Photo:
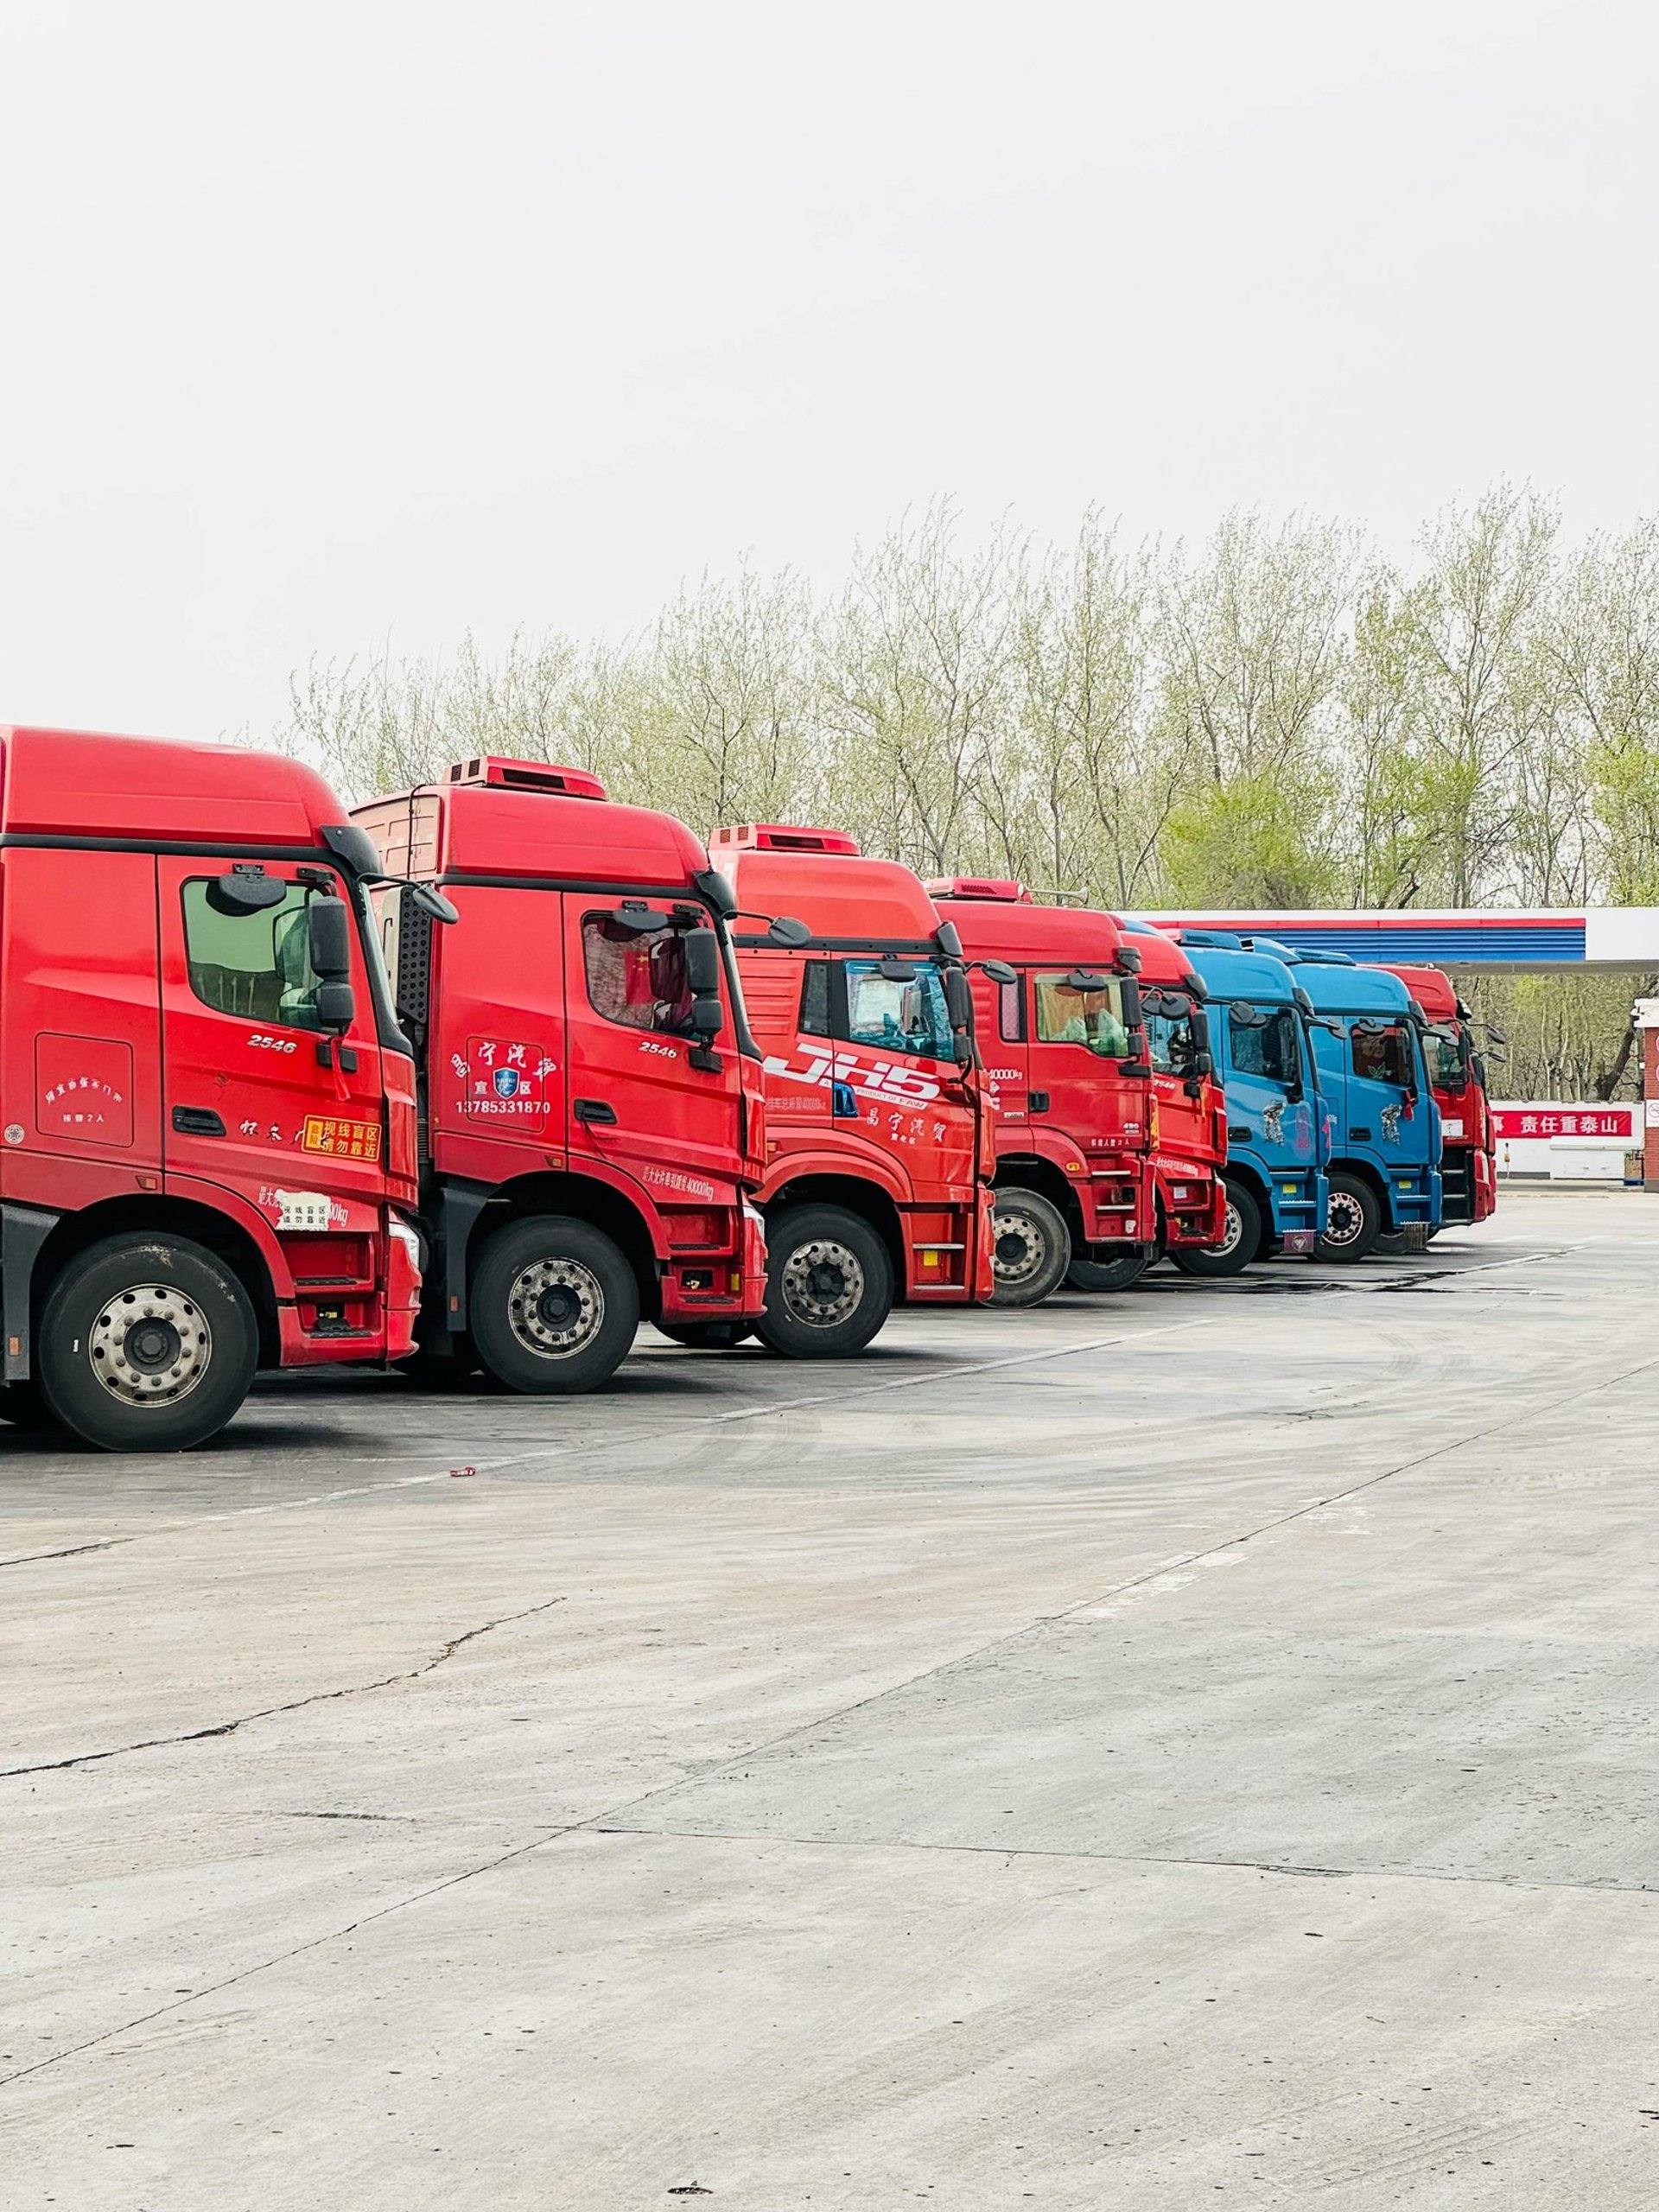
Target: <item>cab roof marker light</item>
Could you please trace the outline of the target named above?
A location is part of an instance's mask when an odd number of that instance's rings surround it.
[[[861,856],[859,842],[849,834],[836,830],[780,824],[752,823],[728,826],[715,830],[709,839],[709,852],[771,851],[855,857]]]
[[[994,879],[986,876],[957,876],[930,879],[924,887],[935,898],[957,899],[1002,903],[1036,904],[1032,893],[1018,879]]]
[[[585,769],[512,759],[505,756],[486,755],[452,764],[442,779],[449,786],[501,788],[556,796],[606,801],[609,794],[599,776]]]

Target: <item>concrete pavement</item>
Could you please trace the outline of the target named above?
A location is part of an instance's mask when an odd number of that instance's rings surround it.
[[[105,1460],[0,1429],[2,2203],[99,2212],[668,2207],[1645,2207],[1659,2198],[1658,1624],[1649,1488],[1659,1354],[1659,1208],[1638,1195],[1584,1190],[1508,1192],[1497,1224],[1346,1274],[1285,1262],[1226,1286],[1158,1274],[1135,1294],[1015,1313],[901,1315],[866,1359],[830,1369],[684,1351],[647,1338],[614,1392],[573,1403],[423,1396],[392,1380],[273,1384],[215,1451],[161,1461]]]

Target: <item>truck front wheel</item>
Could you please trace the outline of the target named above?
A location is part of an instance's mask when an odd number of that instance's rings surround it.
[[[1327,1227],[1316,1241],[1315,1252],[1320,1259],[1340,1263],[1356,1262],[1370,1254],[1376,1246],[1382,1230],[1381,1208],[1374,1191],[1364,1179],[1344,1171],[1333,1170],[1329,1175],[1329,1204]]]
[[[1209,1248],[1176,1248],[1170,1255],[1178,1268],[1192,1276],[1216,1279],[1237,1275],[1256,1258],[1262,1240],[1260,1207],[1250,1191],[1240,1182],[1227,1183],[1226,1228],[1221,1241]]]
[[[258,1329],[245,1287],[220,1259],[194,1242],[143,1234],[105,1239],[71,1258],[57,1279],[42,1312],[36,1350],[37,1374],[46,1402],[62,1425],[87,1444],[111,1451],[181,1451],[218,1435],[239,1409],[253,1381]]]
[[[612,1239],[587,1222],[548,1215],[516,1220],[490,1237],[476,1266],[470,1294],[469,1325],[474,1348],[487,1370],[507,1388],[530,1395],[574,1394],[593,1389],[608,1380],[632,1346],[639,1316],[639,1286],[626,1257]]]
[[[755,1326],[758,1336],[772,1350],[788,1357],[847,1357],[863,1350],[886,1322],[893,1300],[893,1270],[886,1245],[872,1225],[855,1213],[833,1205],[809,1205],[790,1209],[767,1225],[768,1265],[767,1311]]]
[[[1064,1217],[1047,1198],[1025,1187],[1010,1187],[995,1192],[993,1215],[994,1285],[993,1304],[1027,1308],[1044,1301],[1064,1281],[1071,1257],[1071,1236]]]

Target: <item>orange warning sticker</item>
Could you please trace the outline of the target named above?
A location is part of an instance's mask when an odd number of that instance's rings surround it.
[[[333,1116],[311,1116],[305,1120],[301,1148],[306,1152],[365,1161],[378,1161],[381,1153],[382,1133],[379,1124]]]

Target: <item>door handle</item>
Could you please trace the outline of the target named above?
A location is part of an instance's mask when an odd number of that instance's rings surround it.
[[[1363,1127],[1355,1126],[1349,1128],[1348,1135],[1349,1141],[1372,1141],[1373,1132],[1369,1126]]]
[[[577,1098],[573,1102],[572,1111],[575,1120],[588,1123],[614,1125],[617,1121],[616,1111],[608,1103],[598,1100]]]
[[[1028,1103],[1030,1111],[1038,1114],[1047,1113],[1050,1109],[1050,1094],[1046,1090],[1038,1090],[1028,1092]]]
[[[222,1136],[226,1135],[226,1125],[219,1114],[212,1109],[185,1106],[175,1106],[172,1110],[171,1119],[173,1129],[178,1134]]]

